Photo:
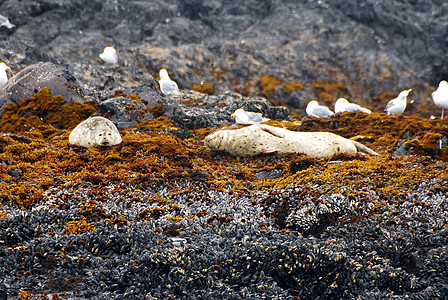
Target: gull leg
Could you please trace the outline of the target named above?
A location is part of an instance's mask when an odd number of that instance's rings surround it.
[[[442,108],[441,120],[443,120],[444,114],[444,108]]]

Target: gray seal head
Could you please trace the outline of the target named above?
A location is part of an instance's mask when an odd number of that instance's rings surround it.
[[[106,118],[102,117],[92,117],[85,120],[76,126],[70,134],[69,139],[70,144],[84,147],[88,148],[94,146],[113,146],[121,143],[122,141],[121,136],[113,122]]]

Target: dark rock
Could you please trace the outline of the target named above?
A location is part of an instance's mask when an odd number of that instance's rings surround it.
[[[312,166],[312,165],[316,162],[311,159],[305,159],[297,162],[293,162],[290,166],[290,169],[292,173],[297,173],[297,172],[305,170]]]
[[[165,129],[161,131],[163,132],[167,132],[174,135],[175,136],[179,138],[184,139],[192,138],[194,137],[191,132],[192,131],[182,129],[174,130]]]
[[[189,129],[194,129],[208,127],[216,127],[222,125],[226,125],[235,124],[231,115],[236,109],[243,108],[248,111],[258,112],[262,113],[264,117],[280,120],[284,120],[288,119],[289,109],[283,106],[274,106],[265,99],[260,97],[243,97],[239,93],[228,92],[215,96],[189,91],[183,91],[181,97],[176,99],[167,99],[163,104],[164,114],[172,116],[172,120],[184,128]],[[193,102],[196,106],[184,105],[183,102]]]
[[[18,141],[28,144],[31,143],[30,137],[29,139],[27,136],[23,136],[11,135],[10,137],[15,140]]]
[[[396,92],[413,87],[413,97],[420,98],[415,107],[409,107],[408,111],[419,111],[420,106],[427,105],[432,108],[431,100],[425,94],[428,88],[435,87],[440,80],[447,78],[447,33],[444,26],[445,1],[415,1],[407,0],[395,3],[378,3],[373,0],[363,1],[306,1],[294,2],[287,0],[248,1],[244,2],[218,0],[205,3],[201,1],[158,0],[147,3],[140,1],[120,1],[80,0],[60,3],[27,1],[3,1],[0,6],[3,15],[7,16],[17,26],[0,39],[0,59],[18,71],[33,62],[49,61],[67,64],[74,75],[88,87],[90,83],[95,83],[101,75],[98,55],[105,46],[113,45],[117,48],[120,64],[106,86],[100,79],[98,87],[104,89],[135,85],[135,79],[149,73],[155,76],[160,68],[166,67],[184,89],[202,82],[213,82],[217,94],[227,90],[239,90],[253,96],[260,93],[259,78],[270,74],[285,83],[298,80],[305,85],[303,90],[287,91],[278,85],[272,97],[275,102],[303,110],[309,98],[317,98],[319,91],[315,87],[315,81],[327,80],[328,84],[339,83],[345,87],[340,90],[329,90],[325,101],[330,102],[341,96],[362,99],[361,104],[372,106],[387,99],[378,99],[378,95],[386,91]],[[429,115],[437,111],[436,107],[425,112]]]
[[[10,171],[9,170],[8,174],[13,177],[20,178],[20,175],[22,171],[21,169],[14,169]]]
[[[11,78],[0,92],[0,109],[10,103],[18,104],[21,99],[28,99],[45,87],[49,88],[53,96],[62,95],[67,103],[75,101],[79,102],[83,102],[81,95],[80,97],[81,88],[76,78],[72,75],[63,67],[50,63],[39,63],[27,67]]]
[[[289,116],[289,109],[284,106],[274,106],[267,101],[266,99],[257,97],[252,99],[245,99],[244,101],[234,102],[229,108],[229,112],[230,110],[232,114],[237,108],[242,108],[247,111],[256,112],[262,113],[263,116],[271,119],[280,120],[287,120]]]
[[[112,121],[116,125],[118,129],[129,128],[142,121],[142,120],[146,120],[153,119],[153,115],[149,113],[147,108],[145,104],[140,101],[127,98],[123,97],[119,97],[106,100],[98,104],[102,114]]]
[[[438,164],[435,166],[437,169],[444,170],[448,167],[444,164]]]
[[[209,127],[216,127],[218,124],[212,112],[208,112],[202,109],[198,108],[189,108],[185,107],[177,106],[177,109],[173,110],[173,115],[171,119],[180,126],[187,129],[195,129]]]
[[[7,300],[8,298],[7,288],[6,288],[5,284],[2,283],[0,286],[0,300]]]
[[[156,105],[165,101],[162,96],[160,92],[159,92],[154,88],[155,84],[155,80],[151,77],[151,78],[147,80],[149,84],[142,86],[130,88],[124,88],[123,93],[127,95],[133,94],[137,94],[140,98],[145,104],[148,108],[152,108]]]
[[[282,171],[278,169],[273,169],[275,170],[267,171],[263,171],[257,172],[254,174],[257,180],[265,179],[272,179],[277,178],[283,176],[283,172]]]
[[[400,142],[397,142],[397,146],[396,144],[397,149],[395,150],[393,154],[396,155],[410,155],[412,149],[410,147],[406,147],[406,142],[404,141]]]

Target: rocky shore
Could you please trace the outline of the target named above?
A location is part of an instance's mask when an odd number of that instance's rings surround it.
[[[441,79],[447,79],[446,16],[440,13],[448,5],[442,1],[402,1],[391,4],[374,1],[268,1],[66,1],[7,1],[0,2],[0,12],[17,27],[0,27],[0,59],[12,68],[9,81],[0,91],[0,299],[443,299],[448,297],[448,199],[448,120],[428,119],[441,113],[431,102],[430,94]],[[297,131],[329,131],[365,144],[381,155],[342,155],[326,158],[311,158],[301,154],[266,154],[249,159],[208,151],[201,140],[217,128],[238,128],[230,115],[238,108],[259,112],[271,119],[267,124]],[[80,148],[67,143],[71,129],[91,115],[104,115],[114,122],[122,135],[123,143],[112,147]],[[331,119],[303,118],[305,104],[313,97],[330,106],[339,97],[346,97],[374,110],[374,114],[354,113],[335,114]],[[386,103],[403,89],[412,88],[415,101],[402,116],[394,117],[381,113]],[[164,66],[181,89],[181,96],[165,96],[158,90],[157,71]],[[97,55],[110,44],[118,50],[119,65],[105,65]]]

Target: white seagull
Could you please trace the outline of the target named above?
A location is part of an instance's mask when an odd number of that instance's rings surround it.
[[[7,70],[11,70],[5,63],[1,62],[0,65],[0,87],[4,86],[7,82],[8,81],[8,77],[6,71]]]
[[[99,56],[105,63],[110,64],[117,64],[118,62],[118,57],[115,48],[113,47],[107,46],[109,47],[105,47],[103,51]]]
[[[310,117],[325,118],[330,118],[334,113],[326,106],[319,105],[318,101],[313,100],[308,103],[308,104],[306,108],[306,112]]]
[[[397,116],[401,115],[404,111],[406,108],[407,102],[407,98],[408,94],[413,90],[411,89],[407,89],[409,90],[403,90],[398,96],[398,97],[388,102],[384,111],[386,111],[388,115]]]
[[[166,69],[162,68],[159,72],[159,74],[160,80],[158,81],[162,92],[164,95],[168,95],[172,94],[174,95],[178,95],[180,94],[179,89],[177,83],[170,78]]]
[[[2,15],[0,15],[0,27],[2,27],[3,26],[9,28],[7,29],[11,29],[15,27],[15,25],[11,23],[10,22],[8,18]]]
[[[442,109],[441,119],[443,120],[444,114],[444,110],[448,108],[448,82],[444,80],[442,80],[439,84],[437,90],[432,93],[432,98],[435,105]]]
[[[354,103],[350,103],[347,99],[343,98],[339,98],[336,102],[334,108],[335,109],[335,113],[341,113],[346,111],[350,112],[361,111],[370,114],[372,113],[372,111],[359,105]]]
[[[239,108],[230,117],[234,117],[237,124],[246,125],[248,125],[259,124],[267,121],[271,119],[267,118],[263,118],[262,113],[251,112],[243,110],[245,109]]]

